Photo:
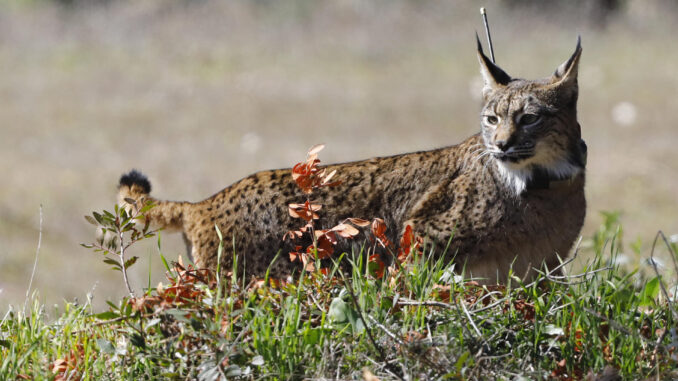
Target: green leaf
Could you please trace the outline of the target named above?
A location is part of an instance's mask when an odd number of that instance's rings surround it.
[[[316,345],[320,342],[321,335],[324,329],[322,328],[311,328],[306,330],[305,330],[303,334],[304,340],[305,345],[315,346]]]
[[[647,282],[644,287],[641,293],[641,297],[640,306],[649,306],[654,305],[656,299],[659,293],[660,287],[660,281],[659,277],[655,277]]]
[[[471,353],[467,350],[460,356],[455,365],[458,374],[461,374],[461,371],[469,357]]]
[[[147,329],[156,325],[161,322],[161,319],[159,318],[153,318],[155,319],[151,319],[145,324],[145,328]]]
[[[0,347],[4,347],[10,350],[11,342],[7,340],[0,340]]]
[[[87,215],[86,215],[83,217],[87,220],[86,221],[95,226],[99,226],[99,224],[96,219],[91,216]]]
[[[332,301],[328,313],[328,317],[330,322],[338,324],[348,323],[349,319],[350,309],[347,304],[343,299],[339,297],[335,297]]]
[[[102,261],[105,263],[112,265],[112,266],[117,268],[120,269],[121,267],[119,262],[113,259],[109,258],[106,258]]]
[[[139,257],[138,256],[134,256],[132,257],[126,261],[125,262],[125,268],[129,268],[130,267],[136,263]]]
[[[97,319],[102,320],[108,320],[116,318],[120,317],[119,316],[119,314],[115,312],[111,311],[102,312],[102,313],[91,315]]]
[[[351,308],[349,304],[345,302],[342,298],[336,297],[331,302],[328,314],[330,321],[336,324],[350,324],[354,332],[358,333],[364,331],[364,325],[357,312]]]
[[[147,234],[150,227],[150,219],[145,219],[144,224],[144,226],[142,230],[143,234]],[[135,218],[138,220],[140,217]]]
[[[393,307],[393,299],[389,297],[383,297],[380,302],[380,309],[383,311],[387,311]]]
[[[115,354],[115,348],[111,343],[111,342],[105,339],[97,339],[96,341],[98,345],[101,352],[107,354]]]
[[[226,377],[238,377],[242,375],[242,372],[239,366],[235,365],[231,365],[226,368],[224,372]]]
[[[158,252],[162,262],[166,270],[166,271],[171,272],[171,268],[168,262],[165,257],[162,253],[161,251],[160,240],[160,236],[158,236]]]
[[[140,209],[139,212],[141,214],[143,214],[152,208],[156,206],[152,202],[148,202],[145,206]]]
[[[96,212],[93,212],[93,216],[95,220],[98,224],[102,224],[103,226],[105,219],[104,221],[104,217],[100,214]]]

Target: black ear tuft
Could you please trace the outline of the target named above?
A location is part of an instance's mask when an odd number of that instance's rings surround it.
[[[485,82],[486,86],[491,88],[497,85],[506,86],[511,81],[511,77],[505,72],[491,61],[484,53],[480,39],[476,32],[477,50],[478,57],[481,67],[481,73]]]
[[[582,49],[581,44],[581,36],[578,36],[577,40],[577,44],[574,52],[568,60],[563,63],[558,67],[553,75],[553,81],[555,82],[559,81],[563,79],[567,79],[576,81],[578,69],[578,63],[581,56]]]
[[[131,188],[134,184],[140,186],[143,190],[147,194],[151,192],[151,185],[147,177],[140,172],[134,169],[128,173],[121,176],[119,184],[119,187],[123,186],[127,186]]]

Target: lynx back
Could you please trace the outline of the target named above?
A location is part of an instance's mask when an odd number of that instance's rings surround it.
[[[567,256],[582,226],[585,214],[584,179],[586,152],[577,118],[577,74],[581,48],[579,42],[573,55],[546,79],[528,80],[513,78],[487,58],[478,42],[477,53],[484,82],[480,132],[457,145],[432,150],[332,165],[327,170],[336,169],[343,186],[323,189],[316,197],[325,205],[321,216],[327,227],[348,217],[382,218],[390,228],[388,237],[395,243],[408,225],[435,245],[435,254],[456,263],[466,274],[485,282],[505,281],[510,268],[520,276],[531,278],[541,266],[556,267],[560,257]],[[133,208],[125,200],[151,200],[157,205],[145,215],[153,225],[183,232],[191,255],[197,266],[216,269],[218,240],[214,227],[218,225],[226,243],[234,243],[239,260],[239,272],[260,276],[270,269],[271,276],[282,277],[300,271],[299,264],[290,262],[286,253],[293,249],[293,244],[282,241],[283,235],[299,224],[288,215],[287,205],[305,199],[293,181],[290,168],[258,172],[231,185],[211,197],[197,203],[163,201],[150,197],[150,184],[143,175],[134,170],[120,179],[119,202]],[[222,257],[221,269],[232,269],[232,255]],[[340,242],[338,250],[350,253],[353,248],[350,242]],[[281,250],[284,254],[272,261]]]

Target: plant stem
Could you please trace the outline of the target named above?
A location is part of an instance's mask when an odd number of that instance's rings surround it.
[[[128,291],[130,297],[135,297],[135,295],[129,283],[129,282],[125,265],[125,258],[124,254],[125,248],[123,240],[123,233],[122,228],[118,225],[118,232],[120,243],[120,250],[119,257],[124,281]]]

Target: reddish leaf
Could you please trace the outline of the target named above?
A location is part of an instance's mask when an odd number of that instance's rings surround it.
[[[383,219],[375,218],[372,222],[371,228],[372,232],[375,237],[383,247],[389,247],[393,245],[388,239],[385,234],[387,227]]]
[[[334,231],[341,236],[345,238],[351,238],[355,236],[359,233],[358,229],[357,229],[351,225],[342,223],[332,228],[331,230]]]
[[[371,273],[378,279],[383,278],[385,270],[385,265],[381,258],[379,254],[373,254],[368,259],[368,265]]]
[[[317,144],[309,149],[308,151],[308,155],[309,157],[315,155],[325,148],[325,145],[323,144]]]
[[[332,245],[336,245],[338,243],[337,236],[334,231],[329,231],[323,235],[327,238]]]
[[[303,253],[295,252],[290,252],[289,255],[290,261],[293,262],[297,260],[302,254]]]
[[[366,227],[370,225],[370,222],[367,220],[362,219],[358,218],[348,218],[348,222],[349,221],[353,224],[360,227]]]
[[[407,225],[405,231],[401,237],[399,249],[397,259],[400,263],[403,263],[409,259],[411,254],[412,250],[420,254],[419,249],[423,243],[423,239],[419,236],[415,236],[411,225]]]
[[[318,259],[323,259],[330,258],[334,251],[334,245],[336,242],[336,237],[331,234],[326,234],[321,236],[317,240],[317,255]],[[312,250],[312,246],[308,248]]]
[[[328,174],[323,176],[322,185],[326,185],[329,181],[336,173],[337,172],[336,169],[334,170]]]
[[[383,236],[387,228],[387,227],[383,219],[379,218],[375,218],[372,222],[372,232],[375,236],[379,237]]]
[[[294,218],[299,218],[303,219],[308,222],[312,220],[319,219],[319,215],[315,212],[320,210],[322,207],[322,205],[316,204],[312,204],[307,201],[303,204],[298,204],[292,203],[288,205],[288,211],[290,215]]]
[[[293,231],[289,231],[283,236],[283,240],[290,239],[290,240],[294,240],[302,237],[303,235],[302,231],[296,230],[291,230]]]
[[[436,284],[433,286],[433,290],[437,293],[438,298],[442,301],[450,301],[451,299],[451,287],[448,285],[442,285]]]
[[[51,368],[52,372],[56,374],[65,372],[68,368],[68,363],[65,359],[61,358],[56,360],[51,364]]]

